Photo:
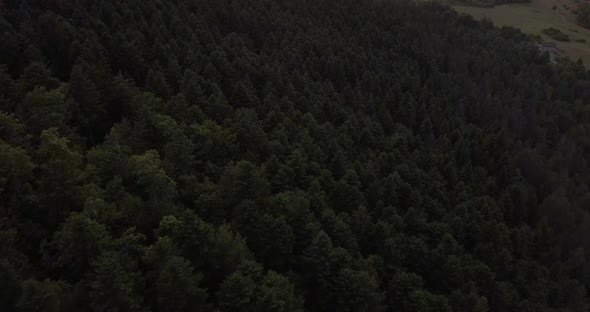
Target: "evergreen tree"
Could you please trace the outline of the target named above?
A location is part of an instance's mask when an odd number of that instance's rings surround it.
[[[489,20],[478,21],[439,3],[403,1],[188,1],[135,0],[121,1],[0,1],[0,311],[176,311],[585,311],[589,310],[590,156],[590,73],[580,64],[564,58],[551,63],[530,37],[511,27],[496,28]],[[577,18],[585,26],[589,8],[583,4]]]

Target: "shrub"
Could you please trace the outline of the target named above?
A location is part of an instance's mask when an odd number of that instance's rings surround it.
[[[551,28],[544,29],[542,32],[546,35],[550,37],[555,40],[565,42],[571,41],[568,35],[562,32],[558,29],[554,28],[551,27]]]

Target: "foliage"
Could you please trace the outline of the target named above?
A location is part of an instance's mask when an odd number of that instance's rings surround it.
[[[590,5],[586,4],[582,4],[578,7],[577,11],[578,11],[576,18],[577,23],[581,26],[585,28],[590,29]]]
[[[571,41],[568,35],[562,32],[558,29],[552,27],[550,28],[545,29],[541,32],[544,34],[555,40],[565,42]]]
[[[390,1],[222,0],[32,1],[0,1],[0,258],[0,311],[567,311],[589,310],[590,258],[590,75],[576,63],[552,64],[529,37],[510,27],[496,28],[487,20],[480,22],[432,2]]]

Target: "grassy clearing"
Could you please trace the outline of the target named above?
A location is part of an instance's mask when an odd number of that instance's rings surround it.
[[[579,26],[575,22],[575,15],[562,7],[565,5],[570,8],[576,7],[574,1],[564,0],[532,0],[532,2],[527,4],[513,4],[499,5],[492,8],[486,8],[457,5],[452,6],[459,12],[470,14],[476,18],[490,18],[497,26],[513,26],[519,28],[526,33],[540,35],[543,40],[550,41],[556,41],[543,33],[543,29],[554,28],[564,33],[568,33],[572,41],[568,42],[557,42],[557,47],[574,61],[581,57],[586,67],[590,67],[590,35],[590,31]],[[555,6],[555,10],[551,9]]]

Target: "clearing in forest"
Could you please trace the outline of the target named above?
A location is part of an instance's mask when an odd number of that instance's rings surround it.
[[[540,35],[544,41],[556,41],[557,47],[561,50],[575,62],[579,57],[583,60],[586,67],[590,66],[590,31],[577,25],[575,21],[575,15],[571,12],[577,8],[576,2],[569,0],[533,0],[529,3],[517,4],[509,4],[499,5],[489,8],[460,5],[453,5],[453,8],[459,12],[470,14],[476,18],[488,18],[493,21],[496,26],[513,26],[520,29],[525,33],[529,34]],[[543,29],[553,28],[557,29],[566,34],[572,39],[568,42],[558,42],[543,33]]]

